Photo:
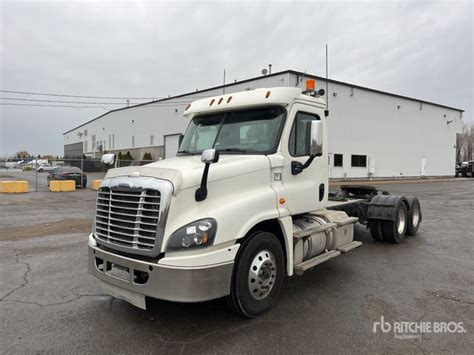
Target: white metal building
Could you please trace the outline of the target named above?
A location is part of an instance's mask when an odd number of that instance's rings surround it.
[[[330,79],[325,99],[329,98],[329,130],[330,176],[336,178],[450,176],[454,173],[456,149],[456,134],[461,132],[463,123],[462,118],[463,110],[404,96],[393,94]],[[134,159],[141,160],[145,152],[150,152],[154,160],[175,155],[178,148],[179,135],[185,132],[189,120],[181,115],[188,104],[199,98],[214,96],[258,88],[284,86],[305,88],[305,79],[316,79],[316,87],[326,89],[326,79],[316,76],[289,70],[221,86],[138,105],[112,110],[64,133],[64,144],[65,156],[74,157],[83,155],[97,157],[104,152],[130,152]]]

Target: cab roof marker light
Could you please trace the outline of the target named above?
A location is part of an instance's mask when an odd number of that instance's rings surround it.
[[[232,101],[232,96],[229,96],[227,100],[227,103],[230,103],[231,99]]]
[[[268,90],[265,96],[265,98],[268,98],[270,96],[271,92],[269,91]]]
[[[218,105],[220,105],[223,100],[223,97],[221,97],[218,102]]]
[[[185,110],[186,112],[191,106],[191,104],[188,104]]]
[[[215,101],[215,99],[212,99],[210,102],[209,106],[212,106]]]

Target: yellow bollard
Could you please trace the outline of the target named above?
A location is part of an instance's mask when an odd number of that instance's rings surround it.
[[[24,193],[28,192],[28,181],[0,181],[0,193]]]
[[[50,191],[55,192],[70,192],[75,191],[76,184],[74,180],[54,180],[50,181]]]
[[[101,184],[103,180],[93,180],[92,183],[92,188],[93,190],[97,190],[99,189]]]

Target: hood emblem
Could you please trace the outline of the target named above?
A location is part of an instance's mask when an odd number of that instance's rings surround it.
[[[140,176],[140,172],[139,171],[135,171],[131,173],[131,176],[136,177]]]

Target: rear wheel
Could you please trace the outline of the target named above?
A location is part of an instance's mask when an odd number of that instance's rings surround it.
[[[400,243],[404,238],[406,233],[408,222],[408,211],[405,203],[401,202],[396,208],[396,212],[395,213],[396,217],[394,221],[386,220],[388,221],[383,221],[383,226],[382,224],[384,240],[394,243]]]
[[[407,235],[411,235],[412,236],[416,235],[417,232],[420,224],[422,220],[421,207],[419,200],[415,197],[407,197],[410,209],[409,210],[409,215],[407,229]]]
[[[246,317],[251,318],[258,316],[271,308],[279,293],[283,281],[284,269],[284,258],[283,249],[276,236],[271,233],[265,232],[256,232],[245,241],[240,248],[239,253],[236,259],[231,285],[231,294],[227,297],[227,301],[231,309]]]
[[[379,241],[383,241],[383,237],[382,224],[383,221],[379,220],[374,220],[374,219],[368,221],[368,225],[372,236],[374,240]]]

